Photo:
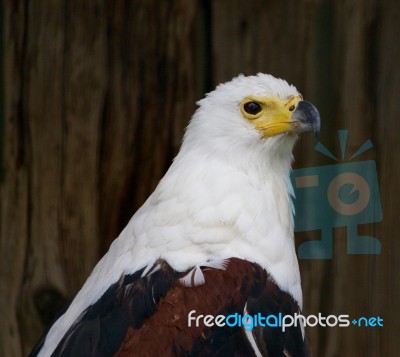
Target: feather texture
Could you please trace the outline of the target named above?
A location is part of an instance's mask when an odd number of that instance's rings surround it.
[[[285,349],[288,356],[308,356],[307,343],[303,340],[300,327],[292,327],[283,332],[280,328],[256,327],[250,332],[239,326],[208,326],[202,321],[196,325],[188,326],[188,316],[191,310],[196,310],[196,316],[222,314],[226,316],[233,314],[280,313],[293,315],[300,308],[291,295],[281,290],[265,270],[257,264],[235,258],[224,260],[223,266],[219,261],[193,268],[184,272],[177,272],[166,262],[162,260],[156,261],[147,274],[143,275],[144,270],[124,276],[116,283],[110,286],[97,302],[89,307],[70,328],[55,349],[53,356],[67,357],[110,356],[126,357],[131,356],[221,356],[282,356]],[[192,275],[196,270],[204,279],[203,283],[189,285],[182,282],[182,278]]]
[[[253,263],[269,273],[277,287],[302,308],[302,298],[299,270],[293,240],[293,227],[290,183],[287,179],[292,159],[292,148],[297,139],[297,133],[287,133],[266,139],[240,114],[239,103],[247,96],[268,96],[283,99],[299,94],[295,88],[283,80],[264,74],[249,77],[239,76],[230,82],[222,84],[198,103],[199,107],[187,128],[180,152],[154,192],[137,212],[98,264],[67,310],[50,329],[38,353],[38,357],[47,357],[53,355],[90,355],[87,344],[78,351],[68,346],[81,346],[80,341],[89,341],[92,347],[103,343],[105,336],[112,341],[98,355],[107,355],[115,350],[122,336],[127,346],[136,338],[153,340],[157,337],[150,330],[148,338],[144,336],[143,321],[147,319],[146,326],[151,326],[155,305],[166,303],[162,298],[166,293],[174,305],[185,299],[186,289],[229,289],[222,285],[207,286],[208,274],[226,274],[225,264],[205,266],[203,262],[220,262],[235,258]],[[191,350],[202,349],[205,342],[200,342],[200,335],[196,335]],[[172,346],[187,351],[186,342],[177,345],[171,340]],[[114,318],[120,319],[121,325],[113,326]],[[244,302],[235,301],[243,312]],[[269,339],[260,332],[256,339]],[[159,280],[159,276],[164,276],[164,283]],[[172,319],[167,313],[162,318]],[[248,310],[253,306],[250,298]],[[174,290],[178,295],[168,295]],[[244,282],[234,281],[241,286]],[[123,349],[118,354],[124,356]]]

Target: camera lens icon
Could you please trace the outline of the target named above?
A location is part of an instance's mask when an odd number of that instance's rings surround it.
[[[321,230],[321,241],[305,241],[299,248],[299,257],[303,259],[332,259],[332,250],[333,228],[340,227],[347,227],[347,254],[379,254],[381,249],[379,240],[373,237],[359,236],[357,230],[358,225],[380,222],[382,218],[376,163],[372,160],[305,168],[294,170],[291,178],[296,198],[294,202],[295,208],[295,232]]]
[[[328,201],[331,207],[339,214],[347,216],[355,215],[363,211],[367,206],[371,198],[371,191],[368,182],[359,174],[351,172],[346,172],[340,174],[333,178],[328,187],[327,194]]]

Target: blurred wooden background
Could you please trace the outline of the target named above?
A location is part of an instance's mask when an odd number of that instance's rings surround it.
[[[25,356],[55,314],[79,289],[100,257],[157,184],[179,148],[184,129],[195,108],[195,102],[219,82],[228,80],[239,73],[252,74],[265,71],[295,84],[305,97],[319,107],[323,121],[321,142],[335,153],[339,153],[337,129],[349,129],[348,151],[354,153],[367,138],[372,140],[374,148],[360,158],[377,160],[383,215],[382,223],[361,226],[359,232],[380,238],[382,245],[381,255],[347,255],[345,230],[336,229],[333,260],[301,260],[305,314],[379,315],[384,318],[384,328],[307,328],[313,356],[396,356],[399,350],[400,310],[400,245],[396,230],[398,223],[400,130],[400,70],[400,2],[395,0],[290,0],[286,1],[182,0],[9,0],[2,2],[2,80],[0,130],[0,357]],[[313,151],[314,141],[308,135],[296,147],[296,167],[332,164],[331,160]],[[312,236],[302,234],[297,237],[298,243]]]

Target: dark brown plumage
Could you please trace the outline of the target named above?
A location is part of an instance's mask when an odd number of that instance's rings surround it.
[[[241,259],[231,258],[225,262],[225,269],[218,269],[200,266],[205,282],[197,286],[183,286],[182,277],[192,272],[176,272],[164,261],[158,261],[155,265],[145,276],[141,278],[142,270],[132,275],[123,276],[119,282],[110,287],[99,300],[88,309],[68,332],[54,352],[53,356],[111,356],[120,357],[143,356],[244,356],[256,356],[242,326],[206,327],[202,320],[198,327],[188,325],[188,315],[192,310],[196,310],[195,316],[204,315],[228,315],[236,313],[243,315],[245,307],[250,315],[293,314],[300,311],[298,305],[290,295],[282,291],[270,277],[267,272],[258,265]],[[308,356],[307,347],[302,337],[300,327],[290,327],[283,333],[279,327],[255,327],[252,332],[260,352],[267,356],[282,356],[284,350],[287,356]]]

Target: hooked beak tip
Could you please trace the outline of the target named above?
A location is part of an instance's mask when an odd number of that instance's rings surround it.
[[[299,131],[307,131],[313,129],[315,138],[317,140],[319,139],[320,129],[320,117],[319,113],[317,109],[314,105],[306,101],[302,101],[298,103],[296,110],[293,112],[292,120],[296,120],[300,122]]]

